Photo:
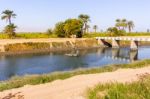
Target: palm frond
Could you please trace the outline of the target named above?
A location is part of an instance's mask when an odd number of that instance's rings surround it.
[[[7,19],[8,19],[8,16],[5,15],[1,17],[2,20]]]

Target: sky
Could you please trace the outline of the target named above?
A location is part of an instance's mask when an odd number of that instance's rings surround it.
[[[20,32],[43,32],[47,30],[49,28],[54,28],[55,24],[60,21],[63,21],[69,18],[77,18],[79,14],[87,14],[90,16],[91,20],[90,24],[91,26],[91,32],[92,30],[93,25],[98,25],[99,29],[99,31],[101,30],[105,30],[109,27],[110,27],[114,26],[115,22],[116,19],[121,18],[119,19],[126,18],[127,20],[131,20],[135,22],[135,27],[134,31],[145,31],[149,28],[150,30],[150,12],[149,14],[150,8],[150,0],[0,0],[0,13],[6,9],[13,10],[17,15],[16,19],[11,20],[18,26],[17,31]],[[3,29],[8,23],[5,21],[0,20],[0,31],[4,30]]]

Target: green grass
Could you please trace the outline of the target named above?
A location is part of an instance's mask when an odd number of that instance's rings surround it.
[[[106,37],[110,36],[109,33],[87,33],[86,35],[85,33],[83,37],[86,38],[100,37]],[[142,32],[144,33],[140,32],[142,33],[126,33],[125,36],[150,36],[150,33],[146,33]]]
[[[150,99],[150,75],[144,75],[140,77],[139,81],[134,82],[130,83],[124,83],[126,84],[120,83],[114,83],[100,84],[96,86],[94,87],[96,88],[90,89],[88,90],[87,94],[87,98],[90,99]]]
[[[4,34],[1,34],[0,32],[0,39],[8,39],[9,38],[8,35]]]
[[[142,32],[144,33],[127,33],[127,36],[150,36],[150,33],[146,33]]]
[[[18,33],[16,34],[16,38],[23,38],[28,39],[41,38],[57,38],[57,35],[53,34],[40,33],[36,32],[38,33]],[[0,33],[0,39],[9,39],[9,38],[6,34]]]
[[[37,32],[33,33],[34,32],[31,32],[27,33],[18,33],[16,34],[16,38],[23,38],[27,39],[38,38],[57,38],[57,35],[55,34],[49,34]],[[102,37],[104,37],[111,36],[107,33],[86,33],[88,34],[84,34],[83,37],[86,38]],[[150,33],[146,33],[142,32],[144,33],[126,33],[125,36],[150,36]],[[6,34],[0,33],[0,39],[8,39],[9,38]]]
[[[58,37],[54,34],[50,34],[42,33],[19,33],[18,35],[17,33],[17,38],[23,38],[27,39],[36,38],[54,38]]]
[[[0,91],[6,90],[9,89],[21,87],[28,84],[33,85],[35,85],[45,83],[51,82],[55,80],[61,79],[62,80],[76,75],[87,74],[92,74],[105,72],[109,72],[114,71],[120,68],[138,68],[150,65],[150,60],[142,60],[144,61],[139,61],[129,64],[112,65],[107,66],[98,68],[88,69],[81,69],[73,71],[67,72],[61,72],[48,74],[40,75],[30,75],[22,77],[15,77],[7,81],[1,82],[0,83]]]
[[[83,35],[84,38],[88,38],[101,37],[106,37],[110,35],[107,33],[88,33]]]

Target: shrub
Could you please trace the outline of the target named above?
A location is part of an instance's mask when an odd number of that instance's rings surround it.
[[[83,22],[81,20],[75,19],[69,19],[65,21],[64,29],[66,38],[67,37],[70,37],[72,35],[78,35],[76,36],[81,37],[81,33],[83,25]]]
[[[64,22],[60,22],[55,25],[54,33],[59,37],[71,37],[72,35],[76,35],[78,37],[82,37],[82,32],[83,22],[81,20],[77,19],[68,19]]]
[[[115,27],[111,27],[106,30],[109,32],[109,36],[124,36],[124,35],[126,31],[124,30],[119,30]]]
[[[4,34],[5,32],[10,38],[15,37],[16,33],[15,33],[17,26],[13,25],[15,24],[9,24],[11,25],[7,25],[4,30]]]

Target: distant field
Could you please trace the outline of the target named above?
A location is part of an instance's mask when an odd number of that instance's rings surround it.
[[[36,32],[38,33],[17,33],[16,38],[23,38],[27,39],[38,38],[57,38],[57,35],[55,34],[50,34],[42,33]],[[108,33],[87,33],[89,34],[84,34],[83,37],[86,38],[91,38],[99,36],[103,37],[101,36],[106,37],[111,35]],[[126,33],[125,36],[150,36],[150,33],[146,33],[142,32],[144,33]],[[0,39],[8,39],[9,38],[6,34],[0,33]]]
[[[17,33],[16,36],[16,38],[23,38],[27,39],[38,38],[54,38],[58,37],[54,34],[38,33]],[[6,34],[2,34],[1,32],[0,37],[0,39],[8,39],[9,38]]]
[[[84,37],[86,38],[87,37],[88,38],[101,36],[102,37],[106,37],[111,35],[108,33],[88,33],[90,34],[85,34]],[[146,33],[142,32],[143,33],[125,33],[125,36],[150,36],[150,33]]]

